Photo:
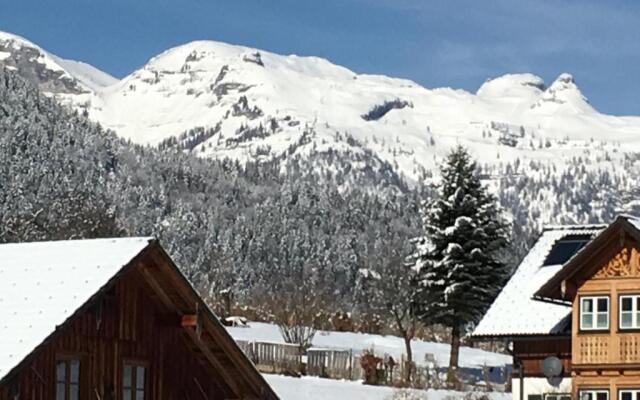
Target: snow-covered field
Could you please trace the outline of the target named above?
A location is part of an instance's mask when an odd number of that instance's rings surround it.
[[[372,349],[378,354],[388,354],[397,359],[405,352],[403,340],[399,337],[345,332],[339,332],[317,331],[313,341],[313,347],[337,349],[352,349],[355,353],[363,350]],[[277,326],[272,324],[252,322],[246,327],[231,327],[227,328],[231,335],[237,340],[270,342],[275,343],[284,343]],[[511,356],[495,353],[473,348],[463,347],[460,351],[460,367],[500,366],[513,363]],[[433,354],[439,366],[448,366],[450,346],[446,344],[413,340],[412,345],[415,361],[420,364],[425,362],[425,354]]]
[[[265,374],[266,379],[282,400],[343,400],[383,400],[390,399],[395,389],[390,387],[372,386],[364,385],[359,382],[341,381],[312,377],[295,378],[277,375],[271,375]],[[414,392],[429,400],[460,399],[464,397],[464,393],[445,390],[437,390],[419,391]],[[508,400],[512,397],[510,393],[488,393],[488,397],[492,400]]]

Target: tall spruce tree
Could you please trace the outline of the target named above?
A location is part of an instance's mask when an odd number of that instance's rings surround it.
[[[417,315],[427,325],[441,324],[451,329],[451,349],[448,379],[450,384],[456,384],[460,338],[469,325],[477,323],[508,277],[507,266],[500,260],[499,253],[507,244],[508,223],[503,219],[497,200],[482,186],[476,165],[465,148],[459,146],[450,153],[441,169],[442,181],[438,189],[439,196],[424,205],[422,212],[425,237],[417,256],[418,275],[415,294]]]

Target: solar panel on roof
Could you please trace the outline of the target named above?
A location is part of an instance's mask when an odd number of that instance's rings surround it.
[[[575,235],[571,236],[568,236],[557,241],[549,252],[543,263],[543,266],[556,265],[561,265],[566,262],[592,239],[590,236],[584,236]]]
[[[565,335],[571,332],[571,308],[565,305],[545,302],[534,299],[533,294],[556,273],[561,269],[563,265],[549,265],[541,268],[546,258],[550,255],[550,251],[561,241],[576,240],[584,242],[588,242],[604,228],[604,226],[579,226],[574,228],[568,227],[561,227],[545,229],[494,302],[484,317],[474,330],[473,335],[477,337],[498,337],[542,335]],[[526,314],[520,311],[527,310]]]

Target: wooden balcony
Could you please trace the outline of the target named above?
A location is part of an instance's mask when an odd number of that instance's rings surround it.
[[[626,333],[624,334],[580,334],[574,337],[575,342],[574,348],[573,365],[579,365],[608,364],[640,364],[640,334],[634,333]]]

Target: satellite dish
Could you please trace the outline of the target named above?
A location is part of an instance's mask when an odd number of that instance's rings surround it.
[[[561,360],[557,357],[553,356],[549,356],[542,361],[542,371],[544,375],[548,378],[552,378],[557,377],[561,375],[563,370],[563,366]]]

